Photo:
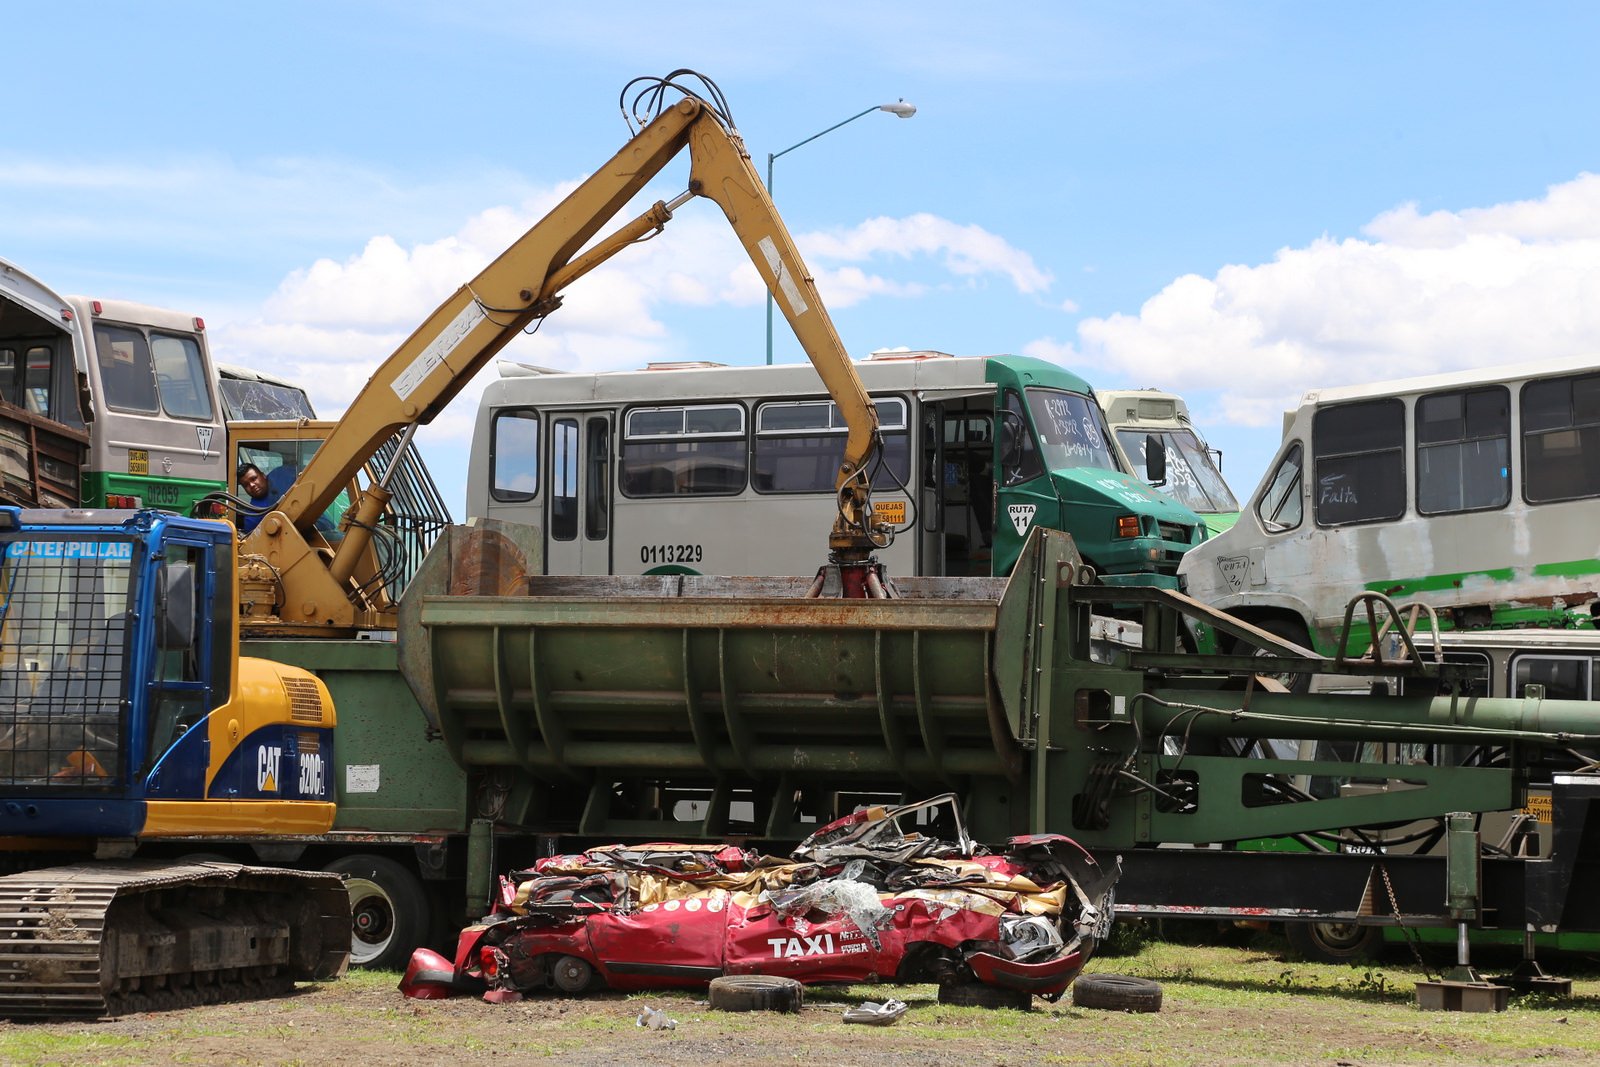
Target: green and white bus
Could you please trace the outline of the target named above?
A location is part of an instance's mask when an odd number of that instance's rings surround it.
[[[226,453],[226,421],[314,419],[305,391],[289,382],[242,368],[214,365],[201,317],[125,301],[61,295],[13,265],[0,262],[0,495],[27,504],[128,508],[150,506],[186,513],[205,495],[232,486],[234,467]]]
[[[1399,604],[1421,602],[1438,612],[1441,629],[1513,625],[1590,625],[1600,579],[1600,368],[1592,357],[1506,366],[1371,385],[1309,392],[1287,418],[1281,447],[1235,526],[1189,554],[1179,568],[1189,595],[1327,655],[1334,651],[1346,604],[1359,592],[1378,591]],[[1364,628],[1352,631],[1349,652],[1360,653],[1369,641]]]
[[[675,364],[631,372],[565,375],[504,363],[480,402],[468,477],[468,513],[542,527],[547,574],[684,573],[771,575],[808,573],[819,564],[834,511],[834,483],[846,429],[810,365],[743,367]],[[1067,530],[1106,583],[1175,586],[1178,558],[1206,535],[1195,513],[1152,491],[1125,467],[1089,384],[1056,364],[1016,356],[956,357],[934,352],[894,352],[859,361],[856,369],[877,407],[885,445],[883,465],[873,476],[875,513],[909,529],[879,555],[892,575],[1006,575],[1032,524]]]
[[[1221,452],[1210,447],[1193,424],[1183,398],[1153,389],[1138,390],[1096,391],[1115,439],[1131,469],[1142,479],[1203,517],[1212,536],[1229,529],[1238,519],[1239,504],[1220,471]]]

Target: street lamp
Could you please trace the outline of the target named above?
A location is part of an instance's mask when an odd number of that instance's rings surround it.
[[[917,112],[915,106],[901,99],[896,102],[870,107],[776,153],[769,153],[767,157],[767,175],[766,184],[769,197],[773,195],[773,164],[776,159],[847,124],[876,111],[885,112],[907,120]],[[773,365],[773,297],[769,288],[766,298],[766,364]]]

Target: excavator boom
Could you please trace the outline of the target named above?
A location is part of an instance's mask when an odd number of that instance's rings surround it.
[[[718,203],[816,368],[849,429],[837,481],[841,509],[828,543],[835,553],[863,560],[888,532],[872,528],[867,468],[879,444],[877,414],[819,297],[813,281],[737,133],[711,104],[688,94],[651,120],[616,154],[473,279],[440,305],[375,372],[339,423],[266,519],[245,539],[240,556],[266,559],[282,584],[281,618],[295,624],[365,626],[390,607],[384,597],[353,598],[350,590],[388,496],[380,482],[366,491],[330,560],[310,548],[316,520],[382,443],[431,421],[520,330],[559,307],[561,289],[625,248],[660,231],[678,206],[697,195]],[[686,146],[692,155],[689,191],[667,204],[659,202],[589,248],[599,231]]]

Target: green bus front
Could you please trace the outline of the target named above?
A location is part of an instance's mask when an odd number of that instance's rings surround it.
[[[1087,382],[1058,365],[1035,359],[1011,356],[988,359],[985,378],[995,386],[996,431],[995,435],[996,511],[994,518],[993,574],[1009,574],[1031,525],[1065,530],[1104,583],[1112,585],[1153,585],[1177,589],[1177,567],[1183,553],[1206,537],[1206,526],[1196,513],[1154,491],[1123,467],[1103,414]]]

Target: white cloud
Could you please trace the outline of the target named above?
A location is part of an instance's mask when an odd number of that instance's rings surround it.
[[[1041,338],[1025,348],[1031,354],[1094,370],[1093,379],[1194,392],[1219,391],[1215,406],[1230,423],[1272,427],[1303,390],[1551,357],[1600,352],[1600,176],[1585,174],[1549,189],[1542,199],[1422,215],[1410,204],[1385,212],[1364,228],[1365,238],[1319,239],[1305,247],[1281,250],[1269,264],[1225,266],[1210,278],[1190,274],[1176,279],[1132,314],[1082,320],[1073,339]]]
[[[386,234],[370,238],[360,251],[341,260],[321,259],[290,273],[257,311],[236,319],[215,332],[222,358],[308,382],[319,414],[341,413],[374,371],[440,303],[494,259],[573,187],[569,185],[531,196],[516,207],[499,207],[474,215],[449,236],[408,246]],[[534,334],[515,338],[501,354],[506,358],[564,370],[604,371],[686,356],[660,316],[672,307],[753,307],[765,300],[765,287],[717,209],[694,204],[684,207],[662,235],[623,251],[563,292],[563,305]],[[796,237],[828,307],[843,308],[877,297],[914,298],[931,290],[929,282],[894,277],[908,258],[919,255],[946,272],[950,284],[970,284],[985,276],[1000,277],[1024,293],[1038,292],[1051,280],[1027,255],[979,227],[959,225],[927,214],[903,219],[872,219],[852,229]],[[481,376],[430,429],[433,440],[469,437],[472,409],[490,373]]]
[[[1029,255],[998,236],[976,225],[963,225],[925,212],[902,218],[875,217],[852,228],[797,238],[805,256],[823,261],[859,262],[879,257],[905,259],[917,254],[938,260],[945,270],[967,280],[994,273],[1006,277],[1018,292],[1031,295],[1047,289],[1053,280],[1051,274],[1037,266]]]

